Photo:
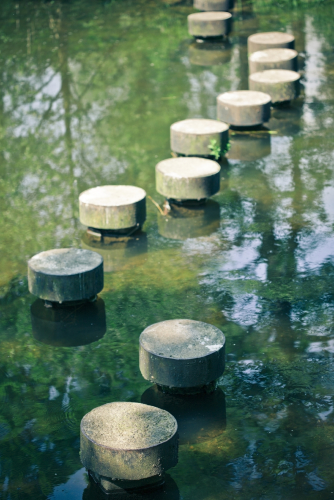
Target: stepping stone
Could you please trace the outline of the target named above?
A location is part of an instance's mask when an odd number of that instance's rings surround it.
[[[154,324],[145,329],[140,336],[139,362],[140,370],[144,378],[163,387],[167,392],[188,394],[215,389],[215,381],[223,374],[225,366],[225,336],[220,330],[212,325],[202,322],[182,319],[180,320],[169,320]]]
[[[99,296],[96,301],[73,306],[46,308],[43,300],[37,299],[31,306],[31,314],[32,332],[35,339],[45,344],[57,347],[70,347],[86,345],[99,340],[103,337],[106,332],[106,319],[104,302]]]
[[[241,127],[245,127],[256,126],[268,121],[270,117],[270,111],[271,99],[269,93],[256,92],[249,90],[243,91],[234,91],[223,93],[217,97],[217,119],[234,126]]]
[[[209,66],[222,65],[230,61],[232,56],[231,47],[229,44],[223,42],[219,43],[205,40],[200,40],[200,44],[198,40],[193,42],[189,46],[189,57],[191,64],[202,66]]]
[[[161,161],[156,166],[156,187],[157,191],[168,199],[179,200],[203,200],[217,193],[220,187],[220,172],[221,168],[219,164],[212,160],[194,157],[188,158],[180,157],[178,158],[173,158]]]
[[[287,70],[267,70],[260,72],[254,73],[249,76],[249,88],[254,91],[265,92],[270,95],[272,103],[276,103],[290,101],[298,97],[300,92],[300,74],[296,72]]]
[[[226,428],[226,406],[224,393],[219,387],[210,394],[198,394],[182,396],[183,395],[165,393],[155,384],[144,392],[141,398],[142,403],[166,410],[176,418],[178,424],[179,440],[180,445],[200,443],[213,439],[221,435]]]
[[[194,8],[195,8],[202,11],[228,11],[232,9],[234,5],[234,1],[232,0],[194,0],[194,5],[193,3]]]
[[[274,48],[272,49],[263,50],[252,53],[249,57],[249,70],[250,74],[257,72],[273,69],[281,69],[294,71],[298,70],[298,52],[292,49],[280,48]]]
[[[177,122],[171,125],[170,130],[171,150],[179,154],[182,154],[188,156],[209,156],[213,154],[209,147],[214,140],[215,144],[220,148],[222,157],[226,151],[229,139],[228,132],[229,126],[226,124],[216,120],[206,119],[189,119]]]
[[[257,51],[274,48],[283,48],[294,49],[295,39],[293,35],[287,33],[279,32],[266,32],[262,33],[257,33],[252,35],[248,37],[248,52],[249,54]]]
[[[105,493],[119,493],[125,490],[134,491],[143,488],[159,486],[164,482],[164,472],[178,463],[178,427],[175,419],[169,412],[151,406],[138,403],[126,402],[114,402],[103,405],[92,410],[83,417],[80,427],[80,458],[82,463],[100,486]]]
[[[229,34],[231,30],[232,20],[232,14],[225,12],[201,12],[188,15],[188,29],[190,34],[195,37],[199,37],[203,38],[210,37],[218,37],[225,36]]]
[[[81,223],[91,228],[102,230],[117,231],[121,230],[126,231],[136,227],[140,228],[144,224],[146,217],[146,192],[142,189],[138,187],[126,185],[106,185],[92,188],[81,193],[79,197],[79,201],[80,219]]]
[[[213,200],[209,200],[205,203],[197,206],[191,206],[178,205],[170,203],[171,209],[167,215],[158,214],[158,230],[159,234],[168,239],[181,240],[185,240],[189,238],[194,238],[208,236],[219,229],[220,225],[220,204]]]
[[[59,303],[88,300],[96,296],[103,288],[103,259],[98,253],[87,250],[72,248],[65,248],[63,249],[55,249],[39,253],[33,257],[28,262],[28,281],[29,291],[34,295],[46,301]]]

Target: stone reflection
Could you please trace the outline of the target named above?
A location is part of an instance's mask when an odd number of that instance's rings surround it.
[[[281,136],[293,136],[299,133],[301,129],[302,125],[303,108],[301,99],[297,99],[293,104],[287,104],[273,107],[271,111],[271,116],[270,120],[265,125],[272,131]]]
[[[105,303],[99,296],[96,301],[82,304],[67,306],[55,306],[51,308],[45,307],[44,300],[38,299],[31,305],[31,316],[32,332],[35,339],[46,344],[57,347],[72,347],[86,345],[99,340],[103,337],[106,331]]]
[[[106,234],[101,237],[101,234],[88,231],[82,236],[81,243],[82,248],[94,251],[100,254],[104,260],[104,271],[106,273],[141,265],[146,261],[148,245],[147,238],[147,233],[142,231],[138,231],[132,235],[119,235]]]
[[[210,235],[218,229],[220,225],[220,204],[213,200],[209,200],[205,203],[201,204],[180,203],[180,204],[168,202],[170,209],[166,215],[158,214],[158,228],[159,234],[167,238],[178,240],[182,240]]]
[[[266,157],[271,154],[271,140],[270,135],[267,129],[263,128],[256,130],[247,132],[239,131],[235,131],[231,132],[230,141],[230,149],[228,153],[228,160],[251,161],[259,160]]]
[[[153,385],[142,394],[141,403],[157,407],[165,410],[171,413],[176,419],[178,423],[179,437],[180,444],[191,444],[198,443],[210,440],[218,436],[223,433],[226,427],[226,410],[225,395],[223,391],[219,388],[209,394],[201,393],[201,394],[182,396],[184,395],[173,395],[164,393],[159,389],[157,385]]]
[[[89,475],[89,480],[88,485],[84,491],[83,494],[82,500],[104,500],[107,498],[111,498],[114,500],[180,500],[180,495],[178,487],[174,480],[167,473],[165,476],[165,481],[163,485],[157,489],[151,491],[146,489],[139,491],[131,491],[120,488],[117,492],[107,495],[103,492],[90,474]]]
[[[198,40],[193,42],[189,46],[189,59],[192,64],[202,66],[209,66],[220,65],[225,64],[231,61],[232,53],[232,45],[227,41],[214,41]]]

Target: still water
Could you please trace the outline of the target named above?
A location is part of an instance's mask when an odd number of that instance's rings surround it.
[[[194,43],[187,34],[186,15],[192,12],[191,2],[168,3],[158,0],[145,0],[42,2],[2,0],[0,7],[0,180],[1,186],[0,297],[0,499],[33,500],[96,499],[79,458],[79,424],[83,415],[95,407],[114,400],[152,402],[172,411],[180,418],[181,441],[178,466],[169,472],[168,484],[159,497],[167,500],[334,499],[334,365],[334,289],[334,56],[333,3],[303,4],[299,9],[269,1],[236,2],[233,31],[228,42],[216,46]],[[224,91],[247,88],[247,36],[256,31],[285,30],[295,34],[303,85],[301,96],[289,107],[275,109],[266,130],[249,133],[232,133],[228,160],[222,161],[221,191],[205,209],[163,218],[149,199],[147,221],[140,235],[102,248],[87,239],[78,219],[78,194],[99,184],[132,184],[142,187],[159,205],[164,201],[155,191],[154,164],[169,157],[169,124],[192,117],[216,118],[215,96]],[[204,401],[164,398],[141,377],[138,368],[138,336],[151,323],[176,318],[187,318],[211,323],[223,330],[227,338],[227,365],[217,393]],[[91,309],[49,312],[27,291],[26,260],[40,251],[65,246],[98,249],[105,257],[105,288]]]

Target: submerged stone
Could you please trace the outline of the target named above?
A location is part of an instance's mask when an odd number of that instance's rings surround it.
[[[183,200],[202,200],[210,197],[218,192],[220,187],[220,175],[221,167],[216,161],[195,157],[180,157],[178,158],[173,158],[161,161],[156,166],[156,187],[157,191],[168,199]]]
[[[225,366],[225,336],[220,330],[212,325],[202,322],[182,319],[180,320],[169,320],[154,324],[145,329],[140,336],[139,341],[140,346],[139,353],[139,364],[142,375],[145,379],[157,384],[168,392],[186,394],[214,390],[216,380],[223,374]]]
[[[209,146],[214,143],[221,153],[222,156],[227,148],[228,140],[228,125],[220,121],[208,119],[188,119],[171,124],[170,131],[171,151],[188,156],[212,156],[212,152]]]
[[[248,127],[260,125],[269,120],[270,116],[270,110],[271,98],[269,94],[250,90],[243,91],[233,91],[220,94],[217,98],[217,119],[234,126],[241,127]]]
[[[91,228],[116,231],[121,230],[126,231],[132,228],[136,227],[140,228],[144,223],[146,219],[146,192],[142,189],[138,187],[125,185],[108,185],[104,186],[99,186],[85,191],[80,194],[79,199],[80,219],[81,223]]]
[[[189,33],[195,37],[199,37],[203,38],[210,37],[219,37],[226,36],[230,33],[232,24],[232,15],[227,12],[217,12],[213,11],[211,12],[203,12],[191,14],[188,17],[188,27]]]
[[[29,291],[34,295],[46,301],[63,303],[68,302],[88,300],[96,296],[103,288],[103,259],[98,253],[87,250],[72,248],[64,248],[45,251],[40,253],[31,258],[28,262],[28,279]]]
[[[192,42],[189,46],[189,59],[192,64],[202,66],[208,66],[221,65],[226,63],[230,61],[232,56],[231,45],[226,41],[219,41],[221,42],[206,40],[199,40],[199,39]]]
[[[120,489],[133,490],[149,486],[159,486],[163,481],[164,472],[177,464],[178,456],[178,442],[177,423],[174,417],[166,411],[150,406],[138,403],[120,402],[114,402],[95,408],[83,417],[80,428],[80,457],[83,464],[105,492],[112,492]]]
[[[249,86],[251,90],[268,93],[270,95],[272,103],[276,103],[290,101],[298,97],[300,92],[300,74],[294,71],[284,70],[273,70],[275,69],[254,73],[249,76]]]
[[[292,49],[280,48],[275,48],[271,49],[263,50],[252,53],[249,57],[249,70],[251,74],[257,72],[273,69],[281,69],[294,71],[298,71],[298,52]]]
[[[295,39],[293,35],[287,33],[279,32],[265,32],[253,34],[248,37],[248,54],[258,51],[274,48],[283,48],[294,49]]]

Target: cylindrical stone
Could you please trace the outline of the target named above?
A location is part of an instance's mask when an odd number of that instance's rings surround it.
[[[270,116],[270,109],[271,99],[269,93],[256,92],[249,90],[243,91],[233,91],[220,94],[217,98],[217,115],[218,119],[231,125],[241,127],[257,126],[269,120]]]
[[[272,103],[276,103],[290,101],[298,97],[300,92],[300,74],[296,72],[287,70],[269,70],[265,71],[254,73],[249,76],[249,88],[254,91],[261,92],[265,92],[270,95]]]
[[[158,214],[158,230],[159,234],[168,239],[183,240],[211,235],[214,232],[219,229],[220,223],[220,204],[213,200],[209,200],[204,204],[191,207],[185,206],[181,206],[170,203],[171,211],[166,215]]]
[[[108,273],[126,268],[139,267],[146,261],[148,246],[147,233],[138,230],[133,236],[129,237],[125,236],[121,237],[103,235],[103,241],[99,240],[99,233],[95,237],[94,233],[86,231],[81,240],[81,244],[82,248],[99,253],[103,258],[104,272]]]
[[[188,158],[181,157],[177,158],[173,158],[161,161],[156,166],[156,187],[157,191],[168,199],[183,200],[200,200],[208,198],[218,192],[220,187],[220,173],[221,167],[217,162],[206,159],[194,157]]]
[[[122,230],[135,227],[136,226],[141,227],[145,221],[146,217],[146,192],[142,189],[138,187],[126,185],[107,185],[93,188],[80,193],[79,200],[80,220],[82,224],[94,228],[104,230]]]
[[[85,345],[98,341],[103,337],[106,331],[106,319],[104,302],[99,296],[96,301],[82,304],[74,306],[46,308],[43,300],[38,299],[31,305],[31,314],[32,332],[35,339],[48,345],[59,347],[69,347]]]
[[[29,291],[34,295],[46,301],[63,303],[63,302],[87,300],[93,297],[103,289],[103,259],[98,253],[86,250],[71,248],[64,248],[45,251],[40,253],[31,258],[28,262],[28,281]]]
[[[170,128],[170,137],[171,151],[188,156],[209,156],[213,154],[209,146],[214,142],[219,147],[222,156],[226,150],[229,138],[228,133],[229,126],[222,122],[216,120],[206,119],[186,119],[172,124]]]
[[[208,37],[218,37],[225,36],[229,34],[231,30],[232,20],[232,15],[227,12],[214,12],[203,12],[191,14],[188,17],[188,27],[189,33],[195,37],[207,38]]]
[[[279,32],[265,32],[263,33],[257,33],[252,35],[248,37],[248,53],[250,54],[257,51],[269,49],[274,48],[283,48],[294,49],[295,39],[293,35],[287,33]]]
[[[225,396],[222,390],[218,388],[210,394],[197,394],[184,396],[176,394],[167,394],[160,390],[157,385],[153,385],[142,394],[141,402],[145,404],[149,404],[167,411],[173,415],[176,419],[178,424],[179,440],[180,445],[185,444],[191,444],[204,442],[215,438],[223,433],[226,427],[226,411]]]
[[[232,9],[234,5],[234,0],[194,0],[193,6],[197,9],[203,11],[228,11]]]
[[[254,52],[249,57],[249,70],[250,74],[257,72],[273,69],[281,69],[294,71],[298,70],[298,52],[292,49],[280,48],[275,48]]]
[[[139,337],[139,361],[140,371],[145,379],[164,387],[177,391],[191,391],[205,387],[217,380],[224,373],[225,363],[225,336],[220,330],[212,325],[202,322],[182,319],[180,320],[169,320],[154,324],[145,329]]]
[[[192,42],[189,46],[189,59],[192,64],[202,66],[208,66],[221,65],[229,62],[232,56],[231,45],[224,41],[219,43],[207,40],[199,40],[202,42],[200,44],[198,40]]]
[[[80,428],[80,456],[82,464],[88,469],[101,484],[104,490],[112,490],[120,486],[126,489],[130,489],[160,482],[165,471],[177,464],[178,456],[178,429],[176,419],[168,412],[154,407],[138,403],[122,402],[114,402],[95,408],[83,417]]]

